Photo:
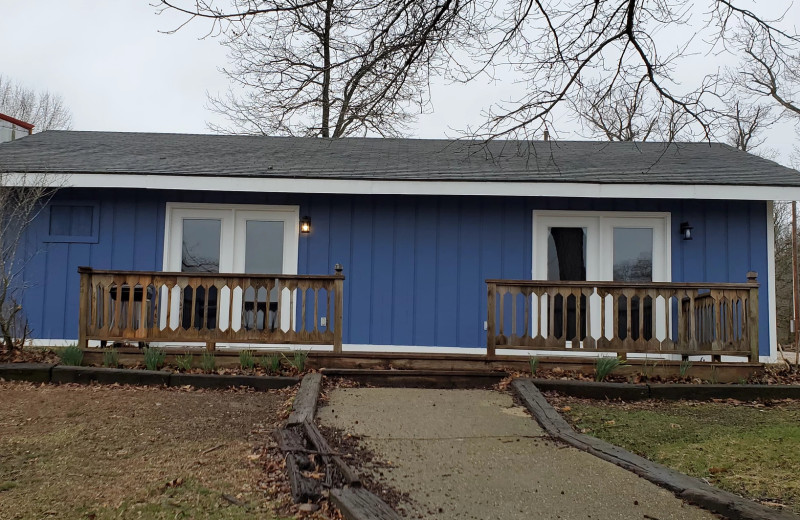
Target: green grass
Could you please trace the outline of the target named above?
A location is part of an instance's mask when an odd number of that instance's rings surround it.
[[[729,403],[654,403],[588,405],[583,402],[570,403],[567,415],[576,428],[655,461],[693,476],[707,479],[720,488],[758,500],[783,502],[795,513],[800,513],[800,438],[800,402],[778,403],[769,407],[739,406]]]
[[[278,354],[271,354],[260,357],[258,362],[261,367],[271,374],[275,374],[279,373],[280,369],[280,358]]]
[[[215,356],[212,352],[204,351],[201,356],[201,367],[204,372],[210,373],[215,371],[216,367],[216,360]]]
[[[239,352],[239,359],[240,367],[244,370],[249,370],[253,369],[256,363],[253,351],[249,350],[243,350]]]
[[[193,365],[193,354],[189,353],[184,354],[176,356],[175,361],[176,366],[180,369],[187,372],[191,370]]]
[[[70,345],[70,346],[63,348],[58,351],[58,355],[62,364],[70,366],[80,366],[82,362],[83,356],[83,351],[78,346],[74,345]]]
[[[166,352],[162,349],[154,347],[146,347],[144,350],[144,362],[147,369],[152,371],[159,370],[163,367],[166,357]]]
[[[117,349],[111,348],[112,349],[103,352],[103,367],[117,368],[119,365],[119,355]]]

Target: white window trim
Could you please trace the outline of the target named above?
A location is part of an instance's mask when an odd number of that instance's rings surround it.
[[[199,218],[223,218],[222,240],[220,262],[221,266],[225,255],[232,255],[225,258],[226,263],[233,266],[233,272],[244,272],[244,262],[242,252],[235,249],[234,227],[238,216],[245,215],[254,218],[263,215],[272,213],[279,219],[284,221],[283,274],[293,275],[297,274],[299,249],[299,206],[291,205],[214,204],[204,203],[182,203],[166,202],[162,271],[168,271],[173,259],[174,254],[172,240],[175,232],[173,228],[173,217],[177,214],[186,213],[195,215]],[[229,218],[223,217],[229,214]]]
[[[539,217],[555,218],[562,219],[565,224],[581,222],[588,218],[598,218],[599,225],[595,226],[594,233],[595,237],[590,233],[587,243],[587,254],[596,254],[602,244],[611,244],[611,237],[605,237],[603,221],[613,221],[612,226],[624,222],[626,227],[653,227],[649,225],[636,224],[643,221],[659,221],[663,222],[663,252],[660,256],[664,263],[663,267],[664,279],[655,281],[670,282],[672,273],[671,260],[671,212],[665,212],[590,211],[565,210],[533,210],[532,217],[531,279],[546,279],[546,265],[543,276],[537,272],[537,245],[546,244],[546,230],[541,229]],[[601,255],[599,264],[595,266],[587,265],[587,280],[592,281],[602,281],[599,274],[608,269],[606,255]],[[656,260],[656,246],[654,242],[654,264]],[[630,220],[630,226],[626,223]]]

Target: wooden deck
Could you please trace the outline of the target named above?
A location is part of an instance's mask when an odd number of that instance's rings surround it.
[[[755,273],[748,273],[747,283],[569,282],[487,279],[487,340],[484,358],[490,361],[497,358],[497,349],[558,352],[593,356],[602,351],[626,357],[630,354],[673,354],[679,360],[688,356],[709,356],[718,363],[723,355],[749,358],[750,363],[758,363],[758,287]],[[344,277],[338,264],[334,275],[231,274],[110,271],[81,267],[79,346],[86,348],[90,340],[126,344],[164,343],[178,345],[201,343],[214,350],[216,344],[331,345],[335,354],[342,354],[343,292]]]
[[[488,280],[487,355],[492,358],[497,348],[557,351],[615,352],[624,357],[629,353],[695,355],[711,355],[717,360],[723,355],[748,357],[751,362],[758,362],[758,286],[755,273],[750,272],[746,283],[565,282],[519,280]]]

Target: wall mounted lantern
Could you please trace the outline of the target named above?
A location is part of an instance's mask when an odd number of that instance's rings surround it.
[[[693,227],[687,222],[682,222],[680,225],[680,233],[684,241],[685,240],[692,240],[693,237],[692,234]]]
[[[301,234],[309,234],[311,231],[311,221],[309,217],[308,216],[304,216],[300,221],[300,230]]]

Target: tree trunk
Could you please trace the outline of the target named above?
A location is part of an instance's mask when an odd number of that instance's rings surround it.
[[[333,0],[327,0],[325,11],[325,22],[323,38],[324,68],[322,90],[322,110],[321,137],[326,138],[330,137],[329,121],[330,119],[330,71],[331,67],[330,44],[331,14],[333,6]]]

